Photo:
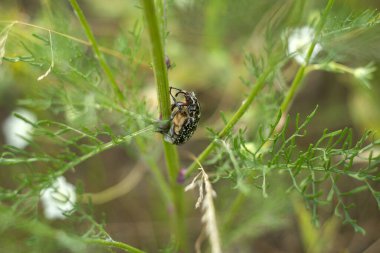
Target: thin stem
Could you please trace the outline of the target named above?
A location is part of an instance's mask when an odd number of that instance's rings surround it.
[[[94,52],[98,60],[101,67],[108,78],[119,100],[123,102],[124,98],[123,94],[118,85],[112,73],[112,72],[105,59],[104,56],[100,50],[95,38],[89,25],[83,13],[76,0],[69,0],[70,3],[79,19],[80,22],[92,46]]]
[[[91,46],[91,43],[88,41],[86,41],[70,35],[56,31],[49,28],[44,27],[27,23],[22,21],[14,20],[15,21],[5,20],[0,20],[0,23],[9,23],[22,25],[31,27],[39,29],[50,32],[54,34],[58,35],[71,40],[87,46]],[[112,56],[124,61],[128,60],[123,54],[117,51],[107,48],[99,46],[99,50],[104,53]]]
[[[248,109],[251,104],[261,90],[264,86],[268,77],[272,72],[274,67],[270,65],[263,73],[257,81],[246,100],[242,104],[237,111],[223,129],[218,133],[217,138],[213,140],[199,156],[198,156],[197,160],[201,163],[203,162],[214,149],[216,146],[216,142],[217,140],[225,137],[232,129]],[[194,161],[188,168],[186,172],[186,176],[188,176],[198,167],[198,163]]]
[[[96,244],[101,245],[107,247],[112,247],[117,248],[123,250],[127,252],[134,253],[143,253],[146,251],[143,251],[127,244],[120,242],[111,240],[95,239],[85,239],[84,241],[87,243]]]
[[[149,36],[151,41],[151,51],[153,62],[153,68],[156,81],[158,96],[160,111],[162,118],[165,120],[170,118],[170,107],[169,86],[167,72],[167,68],[165,62],[164,49],[158,24],[154,3],[152,0],[142,0],[143,9],[148,27]],[[183,188],[177,184],[176,179],[180,169],[179,166],[179,162],[177,150],[175,146],[166,142],[163,140],[165,156],[174,203],[175,213],[175,230],[180,249],[187,251],[186,231],[184,209]]]
[[[130,134],[111,141],[98,146],[98,147],[91,151],[75,159],[74,159],[65,165],[62,170],[59,171],[59,176],[63,174],[66,171],[73,168],[79,164],[96,155],[102,152],[112,148],[138,135],[146,132],[153,131],[155,127],[154,125],[150,125],[150,126]]]
[[[147,169],[141,166],[141,162],[140,161],[130,172],[126,177],[116,184],[100,192],[94,193],[84,193],[82,196],[83,202],[88,203],[86,202],[90,202],[96,205],[104,204],[122,196],[124,196],[134,189],[142,179]]]
[[[303,81],[305,72],[306,66],[301,66],[296,75],[285,98],[280,107],[283,115],[286,115],[288,109],[293,99],[296,92],[299,88],[302,81]]]
[[[316,32],[312,42],[309,47],[308,52],[305,59],[305,65],[301,66],[297,73],[295,78],[292,83],[288,92],[283,102],[280,107],[283,114],[284,115],[287,111],[293,99],[296,92],[299,88],[304,78],[305,74],[305,70],[307,66],[308,66],[316,44],[318,39],[325,24],[327,17],[330,12],[335,0],[329,0],[324,11],[323,12],[320,20],[316,29]]]
[[[337,73],[345,73],[349,74],[354,75],[355,71],[356,68],[352,68],[342,64],[335,62],[330,62],[326,65],[320,64],[309,65],[307,69],[306,70],[307,72],[315,70],[326,70],[325,66],[326,68],[327,66],[327,70],[330,71],[332,70]]]

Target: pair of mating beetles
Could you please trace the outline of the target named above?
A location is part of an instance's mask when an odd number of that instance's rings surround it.
[[[166,125],[159,127],[158,132],[164,134],[164,140],[168,142],[173,144],[178,145],[182,144],[189,140],[195,131],[198,125],[201,114],[200,109],[200,105],[196,96],[194,92],[190,92],[176,88],[170,86],[170,95],[172,99],[171,108],[171,115],[170,119]]]

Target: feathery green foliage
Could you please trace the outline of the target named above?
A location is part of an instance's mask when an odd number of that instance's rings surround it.
[[[193,219],[202,219],[207,237],[218,244],[210,247],[212,253],[237,247],[250,253],[252,238],[289,225],[287,219],[294,192],[304,201],[313,223],[318,227],[327,219],[326,213],[333,213],[357,232],[366,233],[356,215],[356,195],[366,194],[374,199],[380,209],[379,173],[380,161],[378,132],[370,130],[361,131],[347,126],[328,129],[330,123],[321,119],[323,103],[316,102],[306,117],[303,108],[291,106],[303,90],[312,89],[309,79],[314,71],[326,71],[337,75],[348,74],[353,78],[348,86],[351,92],[377,93],[378,89],[373,79],[378,78],[377,68],[380,57],[379,12],[367,9],[359,13],[335,8],[333,0],[324,1],[325,9],[319,13],[311,8],[323,9],[322,3],[270,1],[265,3],[246,1],[231,2],[225,1],[196,2],[184,8],[176,1],[159,1],[143,0],[136,5],[123,3],[119,7],[128,6],[121,16],[110,40],[92,16],[95,7],[69,0],[67,4],[46,0],[41,2],[41,11],[33,21],[1,21],[0,44],[0,93],[5,111],[13,111],[16,106],[27,108],[36,113],[39,120],[34,121],[17,112],[12,116],[33,129],[22,137],[27,143],[27,148],[3,145],[0,157],[0,232],[5,235],[0,242],[8,252],[29,248],[30,252],[67,250],[71,252],[100,252],[114,248],[129,252],[140,252],[164,249],[168,252],[192,252],[192,245],[201,248],[202,235],[196,240],[199,230]],[[177,154],[177,147],[159,140],[155,132],[159,119],[168,120],[171,113],[168,86],[191,86],[187,90],[198,90],[202,109],[202,120],[195,136]],[[136,163],[150,172],[138,190],[139,194],[115,205],[112,201],[101,207],[92,202],[88,189],[104,186],[103,182],[113,176],[118,177],[118,166],[122,171]],[[61,175],[75,175],[77,200],[71,211],[64,212],[65,221],[51,222],[42,216],[40,200],[43,189],[50,188]],[[209,210],[205,204],[202,218],[191,212],[194,200],[184,193],[183,180],[194,177],[200,162],[206,181],[197,183],[202,196],[204,187],[208,187]],[[128,216],[135,217],[151,227],[155,240],[122,237],[110,226],[109,221],[128,220]],[[302,53],[288,51],[292,32],[305,26],[313,32]],[[175,69],[166,69],[165,54],[177,56]],[[123,218],[107,216],[107,204],[112,210],[120,208]],[[121,222],[123,234],[136,234],[130,223]],[[186,164],[184,153],[198,154],[192,164]],[[192,26],[180,41],[181,26],[190,22]],[[197,37],[193,30],[201,25],[201,36]],[[27,242],[17,246],[16,240],[19,236]],[[184,78],[183,70],[190,67],[191,74]],[[185,47],[186,38],[191,41],[192,47]],[[206,127],[209,131],[208,137],[201,136]],[[119,237],[124,238],[128,243],[114,241]],[[105,19],[110,9],[103,6]],[[296,55],[304,57],[303,62],[297,62]],[[214,189],[218,196],[212,199]],[[246,44],[241,52],[242,40]],[[178,14],[178,21],[171,17]],[[106,218],[99,217],[103,211]]]

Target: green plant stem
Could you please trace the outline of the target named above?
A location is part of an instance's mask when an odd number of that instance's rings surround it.
[[[100,50],[95,38],[89,25],[83,13],[76,0],[69,0],[70,3],[75,12],[78,17],[81,24],[90,42],[96,57],[101,67],[108,78],[112,86],[115,93],[120,101],[122,102],[124,101],[124,97],[122,92],[119,87],[115,79],[109,66],[108,65],[104,56]]]
[[[299,70],[298,70],[295,78],[292,83],[288,92],[283,102],[280,107],[283,115],[286,114],[289,107],[291,103],[292,102],[296,92],[299,88],[304,78],[305,74],[306,67],[309,65],[311,57],[318,39],[325,24],[327,17],[330,12],[335,0],[329,0],[324,11],[323,12],[320,20],[316,29],[316,32],[312,42],[309,47],[308,52],[305,59],[305,64],[301,66]]]
[[[95,205],[99,205],[107,203],[120,197],[126,195],[136,187],[140,183],[143,178],[144,174],[146,173],[146,169],[141,166],[141,161],[129,172],[129,174],[117,183],[101,191],[93,193],[83,193],[81,197],[84,203],[90,203]]]
[[[104,143],[98,144],[98,146],[91,151],[66,163],[67,164],[54,175],[60,176],[68,170],[73,168],[79,164],[96,155],[102,152],[117,146],[129,140],[134,137],[147,132],[151,132],[155,129],[155,125],[149,125],[149,126],[125,136],[117,138],[111,141]],[[23,163],[46,162],[51,161],[51,158],[45,157],[40,157],[20,159],[14,158],[0,157],[0,165],[11,165]],[[97,142],[101,142],[98,139]]]
[[[45,27],[39,26],[16,20],[13,21],[9,20],[0,20],[0,23],[7,23],[31,27],[50,32],[53,34],[60,36],[79,43],[87,46],[91,46],[91,42],[83,40],[76,37],[53,30]],[[128,60],[122,53],[118,52],[118,51],[103,47],[100,46],[99,49],[102,52],[109,55],[119,59],[123,61],[128,61]]]
[[[273,70],[273,66],[269,66],[263,73],[257,81],[246,100],[242,104],[237,111],[233,116],[227,123],[225,127],[218,133],[217,138],[214,139],[198,157],[197,160],[198,162],[195,161],[189,166],[186,172],[186,178],[200,165],[197,164],[205,160],[208,156],[214,149],[216,145],[217,140],[225,137],[232,129],[248,109],[249,107],[260,91],[265,85],[267,78],[271,74]]]
[[[157,89],[159,101],[159,107],[161,115],[163,119],[169,119],[171,114],[170,107],[169,85],[168,81],[167,68],[165,64],[163,47],[158,25],[154,4],[152,0],[142,0],[145,17],[148,25],[148,29],[149,35],[151,42],[151,48],[153,64],[153,68],[156,81],[157,85]]]
[[[154,124],[133,133],[119,138],[106,143],[100,145],[95,149],[89,152],[84,155],[72,160],[65,165],[62,170],[59,170],[59,175],[55,176],[59,176],[61,175],[66,171],[73,168],[79,164],[92,157],[102,152],[112,148],[119,145],[132,138],[138,135],[146,132],[153,131],[155,128]]]
[[[152,0],[142,0],[143,8],[148,28],[149,35],[151,42],[151,51],[153,62],[153,68],[156,81],[160,112],[163,120],[169,119],[171,114],[170,107],[169,86],[163,45],[157,19],[154,3]],[[183,187],[179,185],[176,181],[180,169],[179,166],[179,162],[177,150],[175,146],[166,142],[163,139],[163,143],[165,155],[173,198],[175,211],[175,236],[181,250],[187,251],[188,247],[187,245],[185,220],[183,191]]]
[[[282,114],[283,115],[287,114],[288,109],[290,105],[293,100],[295,94],[298,90],[302,81],[304,78],[304,77],[306,66],[301,66],[297,72],[297,73],[291,85],[289,90],[282,103],[280,107]]]
[[[123,250],[127,252],[134,253],[143,253],[146,251],[143,251],[127,244],[115,241],[111,241],[100,239],[85,239],[84,242],[91,244],[96,244],[101,245],[107,247],[112,247],[117,248]]]
[[[331,71],[331,70],[336,73],[345,73],[349,74],[354,75],[356,68],[352,68],[342,64],[340,64],[336,62],[330,62],[327,64],[327,68],[326,70],[326,65],[320,64],[309,65],[306,70],[307,72],[315,70],[324,70]]]

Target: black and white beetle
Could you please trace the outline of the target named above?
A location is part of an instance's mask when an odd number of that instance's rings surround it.
[[[170,95],[172,99],[171,110],[171,116],[169,122],[170,125],[164,128],[160,128],[159,132],[164,135],[164,140],[168,142],[173,144],[178,145],[182,144],[189,140],[195,131],[198,125],[201,114],[200,109],[200,105],[196,96],[194,92],[190,92],[176,88],[170,86]],[[175,90],[174,95],[171,91]]]

